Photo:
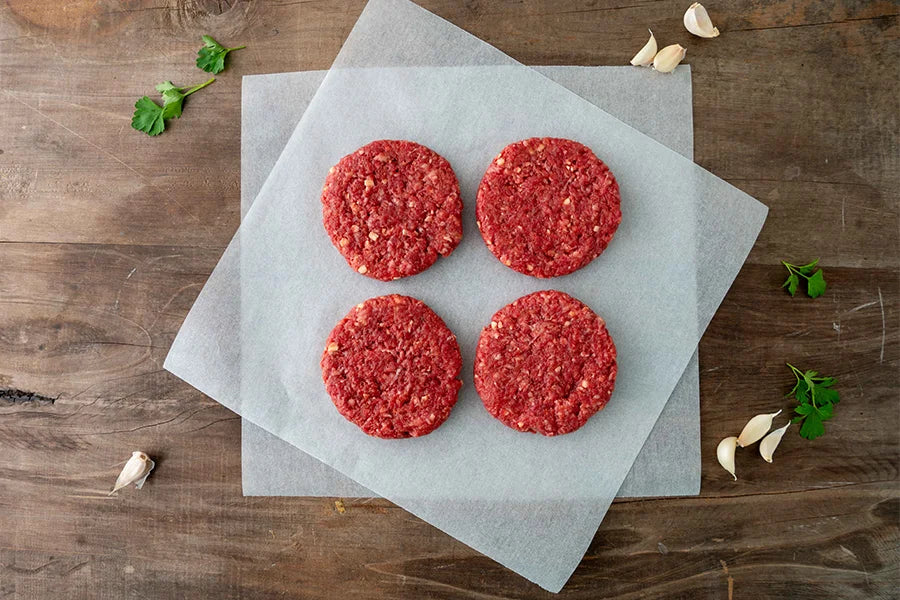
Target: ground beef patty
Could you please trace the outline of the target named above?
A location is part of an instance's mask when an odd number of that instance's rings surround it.
[[[477,347],[474,372],[475,387],[488,411],[506,425],[520,431],[534,432],[549,436],[572,432],[584,425],[589,418],[606,405],[612,393],[617,372],[616,349],[602,319],[581,302],[560,291],[541,291],[523,297],[499,310],[482,332]]]
[[[389,295],[370,299],[354,307],[329,335],[321,361],[321,366],[326,390],[340,413],[370,435],[382,438],[416,437],[430,433],[445,421],[456,401],[460,385],[461,356],[456,338],[440,318],[424,303],[414,298],[398,295]]]
[[[612,238],[621,220],[620,197],[617,182],[607,166],[587,147],[575,141],[556,138],[532,138],[511,144],[502,150],[488,168],[478,189],[476,211],[478,226],[489,249],[502,263],[519,272],[541,278],[547,278],[568,274],[586,265],[602,253]]]
[[[456,248],[462,237],[461,213],[462,205],[457,179],[448,161],[427,147],[409,141],[379,140],[371,143],[342,158],[329,172],[321,196],[324,226],[333,243],[354,270],[369,277],[386,281],[420,273],[433,264],[439,255],[447,256]]]

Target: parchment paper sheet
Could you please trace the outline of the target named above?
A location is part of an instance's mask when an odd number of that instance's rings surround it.
[[[692,102],[690,68],[686,66],[667,77],[660,77],[649,70],[630,67],[585,67],[547,66],[534,69],[688,158],[693,157]],[[619,490],[617,497],[697,495],[700,489],[699,390],[698,361],[696,351]],[[326,71],[301,72],[244,76],[242,89],[241,182],[242,215],[248,210],[325,75]],[[242,470],[243,494],[250,496],[319,496],[370,497],[374,493],[295,447],[246,420],[242,420]],[[280,108],[271,111],[272,103]]]
[[[548,590],[559,591],[574,570],[693,353],[700,336],[745,259],[765,218],[765,206],[532,69],[523,67],[494,48],[405,0],[370,1],[173,343],[164,367],[227,407]],[[615,396],[605,410],[577,432],[553,438],[517,433],[487,415],[471,385],[471,366],[478,332],[498,308],[527,292],[558,288],[584,301],[605,318],[620,353]],[[484,246],[473,223],[475,189],[487,164],[506,143],[538,134],[574,138],[590,146],[615,172],[623,197],[623,222],[602,257],[576,273],[549,281],[527,278],[501,265]],[[445,425],[426,437],[399,441],[370,438],[336,412],[321,384],[318,362],[327,333],[355,302],[390,292],[414,295],[429,304],[458,336],[465,366],[459,402]],[[450,160],[459,178],[464,202],[464,240],[454,253],[420,275],[387,284],[364,278],[348,268],[320,226],[319,192],[327,169],[349,151],[378,138],[412,139],[426,144]]]

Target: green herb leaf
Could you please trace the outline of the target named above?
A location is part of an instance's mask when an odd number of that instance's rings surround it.
[[[807,415],[815,411],[811,404],[801,404],[795,407],[795,412],[801,415]]]
[[[823,422],[816,412],[813,412],[805,416],[800,431],[800,435],[806,439],[813,440],[823,435],[825,431]]]
[[[191,94],[214,82],[215,77],[207,81],[190,88],[180,88],[168,81],[158,84],[154,87],[160,92],[163,100],[163,107],[159,105],[147,96],[142,97],[135,105],[136,110],[132,122],[132,127],[149,135],[154,136],[163,132],[165,128],[165,120],[181,117],[184,99]]]
[[[821,419],[823,421],[831,419],[833,415],[833,404],[825,404],[820,408],[816,409],[816,412]]]
[[[824,422],[833,417],[834,405],[839,402],[839,393],[831,387],[838,381],[834,377],[820,376],[818,372],[813,370],[801,371],[792,365],[788,364],[796,379],[796,383],[788,395],[794,397],[799,404],[793,409],[797,416],[792,419],[793,423],[803,423],[800,430],[800,436],[812,440],[824,434]]]
[[[805,275],[808,275],[812,273],[819,261],[819,259],[817,258],[809,264],[797,267],[796,267],[799,272]]]
[[[164,119],[175,118],[180,118],[183,107],[183,100],[186,95],[181,92],[181,88],[176,87],[171,82],[167,81],[159,84],[154,87],[160,92],[163,99],[164,115]]]
[[[202,38],[204,45],[198,52],[198,56],[196,64],[199,68],[207,72],[218,74],[225,68],[225,58],[229,52],[245,48],[247,46],[240,46],[232,48],[226,48],[220,44],[210,36],[204,34]]]
[[[788,291],[793,298],[799,286],[799,278],[802,277],[807,280],[807,295],[812,298],[816,298],[824,294],[826,287],[826,282],[824,278],[824,274],[821,269],[815,270],[819,260],[818,258],[808,264],[799,266],[783,261],[781,261],[790,274],[781,287],[787,287]]]
[[[798,288],[799,283],[799,279],[797,275],[793,273],[791,273],[788,278],[781,287],[787,287],[789,292],[792,297],[794,296]]]
[[[821,296],[826,291],[826,282],[823,275],[823,271],[819,268],[812,276],[807,279],[807,293],[809,297],[814,298]]]
[[[176,86],[169,81],[165,81],[156,85],[155,89],[160,92],[164,101],[164,105],[179,101],[186,95],[181,92],[182,88]]]
[[[168,81],[162,82],[155,87],[161,94],[164,101],[164,118],[180,118],[182,112],[184,99],[190,95],[215,81],[215,77],[190,89],[184,88],[180,88]]]
[[[131,124],[134,129],[144,132],[151,136],[155,136],[163,132],[165,127],[164,123],[163,108],[148,97],[144,96],[135,103],[135,110]]]
[[[170,81],[165,81],[156,85],[155,88],[158,91],[165,97],[169,93],[176,92],[180,92],[181,88],[177,87]]]
[[[821,384],[817,386],[816,399],[817,403],[826,404],[835,404],[839,402],[839,394],[836,390],[821,386]]]
[[[801,403],[805,403],[810,401],[809,394],[809,388],[805,381],[801,379],[798,383],[795,390],[794,395],[797,400]]]

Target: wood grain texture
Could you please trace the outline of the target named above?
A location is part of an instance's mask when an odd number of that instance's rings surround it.
[[[60,598],[386,598],[484,599],[553,597],[384,500],[345,500],[342,514],[331,499],[243,498],[240,487],[240,422],[235,415],[163,371],[160,365],[179,326],[239,222],[240,75],[328,67],[365,3],[361,0],[246,2],[229,0],[4,0],[0,10],[0,389],[36,392],[40,399],[0,390],[0,599]],[[643,42],[649,25],[662,43],[683,43],[693,71],[696,162],[768,204],[771,214],[753,252],[701,342],[703,482],[700,498],[617,500],[561,598],[729,598],[774,598],[896,598],[900,583],[900,216],[898,3],[789,0],[722,1],[708,6],[723,35],[714,41],[690,38],[680,24],[686,2],[422,0],[424,6],[529,64],[624,64]],[[842,400],[825,436],[811,443],[789,433],[770,465],[747,452],[739,453],[736,483],[714,461],[715,444],[755,413],[788,406],[785,361],[838,376]],[[165,78],[184,84],[205,80],[192,64],[202,33],[249,47],[233,55],[218,82],[189,99],[184,116],[154,140],[129,128],[133,102]],[[818,301],[780,294],[781,258],[805,260],[821,256],[830,287]],[[124,459],[139,447],[159,463],[143,490],[105,496]]]

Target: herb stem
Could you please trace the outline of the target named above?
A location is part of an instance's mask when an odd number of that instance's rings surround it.
[[[192,88],[185,92],[183,96],[187,96],[209,85],[215,81],[215,77],[212,77],[207,81]]]
[[[241,45],[243,46],[240,46],[232,48],[228,48],[225,50],[231,51],[238,50],[246,48],[246,45]]]
[[[807,384],[809,389],[811,402],[814,408],[817,410],[819,410],[815,401],[815,385],[812,385],[811,381],[807,380]],[[795,367],[789,363],[785,363],[792,369],[799,383],[801,377],[806,381],[806,375],[800,371]]]
[[[807,279],[808,281],[811,277],[806,275],[799,271],[795,265],[782,261],[782,263],[789,271],[791,273],[798,275]]]

